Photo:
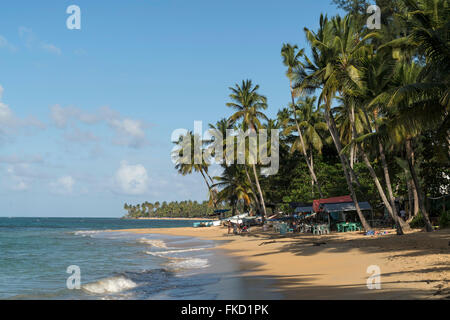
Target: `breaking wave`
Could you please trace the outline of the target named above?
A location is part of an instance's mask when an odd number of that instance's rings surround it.
[[[142,238],[138,240],[138,243],[151,245],[151,246],[159,248],[167,248],[167,246],[165,242],[161,240],[150,239]]]
[[[179,259],[173,258],[167,264],[167,266],[171,269],[196,269],[205,268],[209,266],[208,260],[207,259],[199,258],[187,258]]]
[[[105,231],[95,230],[88,230],[90,231],[83,230],[79,230],[81,231],[76,231],[75,230],[74,235],[80,236],[87,237],[87,236],[92,237],[92,235],[100,233]]]
[[[137,284],[131,280],[123,276],[114,277],[102,279],[96,282],[85,285],[82,288],[86,291],[96,294],[100,294],[117,293],[135,288]]]
[[[155,252],[150,251],[146,251],[146,254],[162,257],[167,257],[168,254],[191,252],[197,251],[201,251],[207,249],[205,248],[191,248],[187,249],[171,250]]]

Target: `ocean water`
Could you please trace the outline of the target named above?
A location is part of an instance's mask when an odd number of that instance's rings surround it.
[[[120,231],[122,229],[143,228],[180,227],[192,226],[192,221],[98,219],[94,218],[0,218],[0,299],[207,299],[238,298],[239,284],[234,282],[227,275],[233,274],[233,266],[231,262],[210,248],[216,246],[214,242],[192,238],[150,234],[137,234]],[[67,279],[74,274],[66,272],[69,266],[79,266],[81,289],[68,289]],[[225,296],[223,288],[227,288]],[[119,230],[111,232],[105,230]]]

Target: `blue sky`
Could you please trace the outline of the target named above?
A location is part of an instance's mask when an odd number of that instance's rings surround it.
[[[202,120],[205,126],[231,114],[225,105],[228,100],[228,87],[248,78],[259,84],[269,103],[268,115],[272,116],[289,101],[289,90],[280,55],[281,43],[288,42],[304,46],[303,26],[316,29],[321,12],[333,15],[337,13],[330,0],[264,1],[202,1],[139,0],[119,1],[45,0],[35,1],[16,0],[1,5],[0,18],[0,216],[118,217],[124,214],[123,202],[136,203],[143,201],[204,200],[208,194],[200,175],[178,176],[169,157],[173,146],[170,141],[171,133],[178,128],[192,129],[194,120]],[[81,8],[81,30],[69,30],[66,26],[66,8],[73,3]]]

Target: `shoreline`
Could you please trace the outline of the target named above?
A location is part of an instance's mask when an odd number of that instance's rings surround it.
[[[251,234],[239,235],[227,235],[227,229],[220,227],[197,228],[187,227],[184,228],[155,228],[119,230],[141,234],[161,234],[191,237],[215,241],[218,245],[213,249],[222,252],[234,261],[238,267],[237,277],[246,284],[247,292],[244,298],[253,299],[253,294],[260,295],[263,291],[263,299],[270,299],[275,295],[291,300],[302,299],[398,299],[450,299],[450,283],[450,229],[428,233],[416,231],[397,237],[391,229],[387,235],[379,236],[365,236],[358,232],[343,233],[318,236],[307,234],[299,234],[283,236],[253,228]],[[370,275],[367,271],[368,266],[379,266],[381,273],[381,290],[368,290],[367,279]]]
[[[169,220],[173,221],[182,220],[203,221],[213,221],[218,219],[206,218],[196,218],[192,217],[190,218],[172,217],[140,217],[138,218],[121,218],[124,220]]]

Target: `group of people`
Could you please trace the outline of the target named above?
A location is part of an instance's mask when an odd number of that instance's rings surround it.
[[[244,223],[234,223],[229,220],[226,222],[228,229],[228,234],[231,234],[231,230],[233,230],[233,234],[240,234],[244,232],[249,232],[249,230],[248,226],[243,224]]]

